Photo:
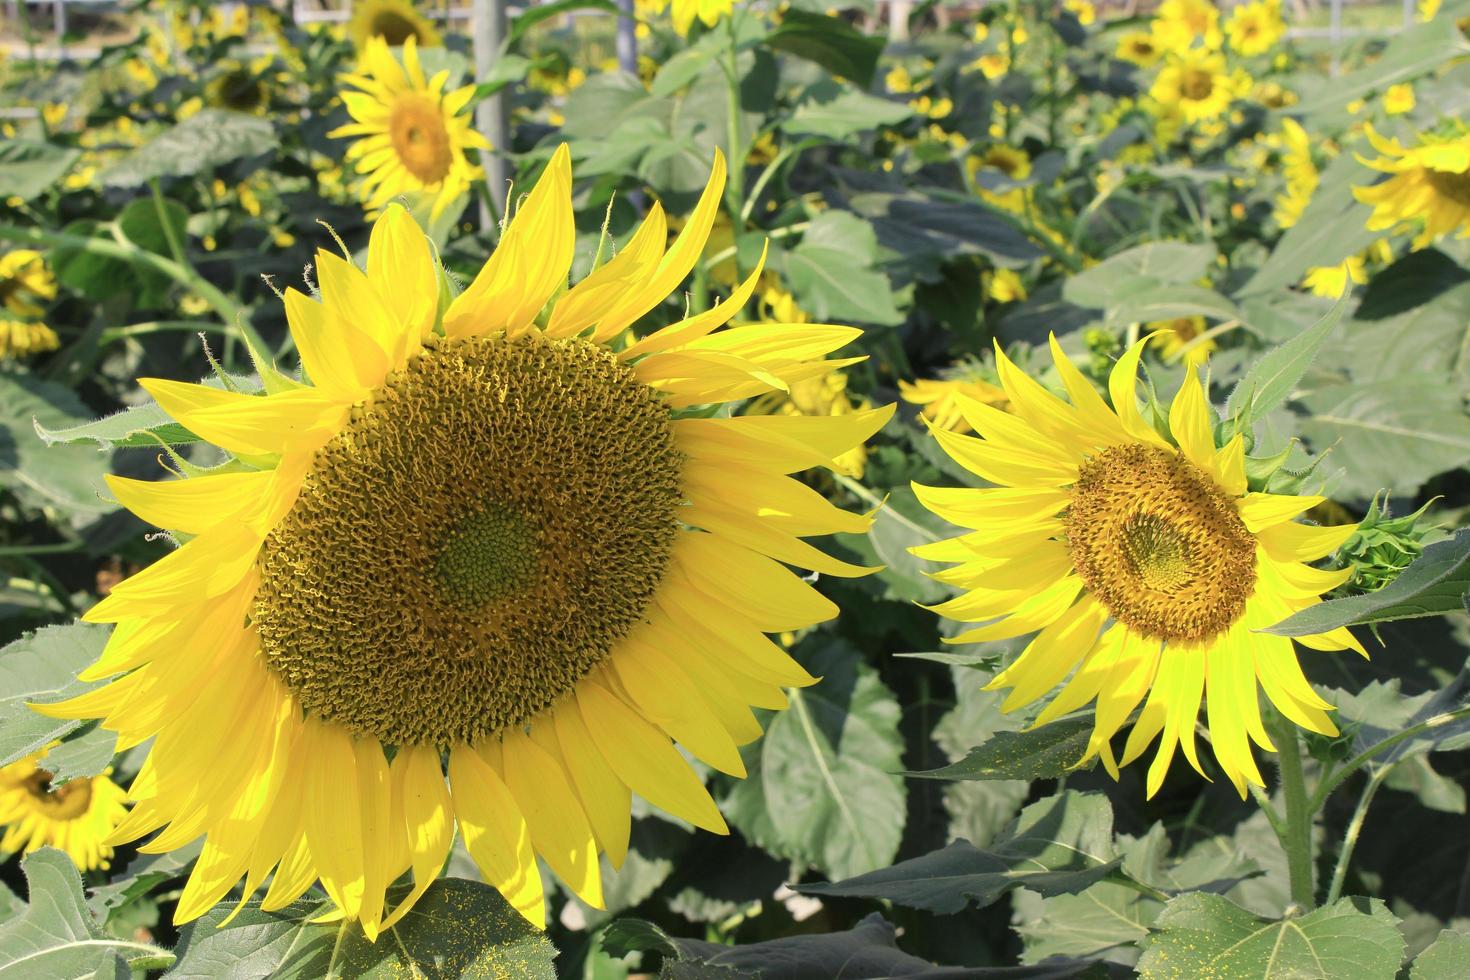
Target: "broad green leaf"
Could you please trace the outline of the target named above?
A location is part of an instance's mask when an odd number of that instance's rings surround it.
[[[658,953],[666,959],[664,977],[706,980],[813,980],[817,978],[913,978],[949,976],[949,972],[897,948],[895,928],[875,912],[849,930],[837,933],[792,936],[752,944],[732,946],[672,936],[656,925],[636,919],[619,920],[609,925],[600,938],[604,949],[617,954],[640,951]],[[1102,976],[1090,961],[1062,960],[1046,963],[1045,968],[1018,974],[1014,968],[964,968],[961,975],[969,980],[982,980],[1024,977],[1028,980],[1068,980]]]
[[[1306,980],[1310,978],[1353,978],[1357,980],[1394,980],[1406,947],[1395,917],[1378,899],[1346,898],[1329,907],[1282,920],[1263,919],[1221,896],[1193,891],[1172,900],[1160,914],[1137,967],[1142,980],[1195,980],[1206,976],[1222,980]]]
[[[797,246],[785,254],[783,263],[787,279],[800,305],[820,321],[850,321],[888,325],[901,322],[902,316],[893,304],[891,286],[886,276],[872,267],[876,256],[877,242],[874,230],[865,220],[849,212],[828,210],[814,219]]]
[[[914,114],[908,106],[864,93],[848,86],[823,86],[798,104],[790,117],[780,125],[787,134],[817,136],[840,142],[876,128],[894,125],[907,119]]]
[[[54,702],[79,694],[93,686],[76,680],[76,674],[98,658],[111,632],[107,627],[79,622],[65,625],[49,626],[19,639],[0,649],[0,767],[34,753],[82,727],[81,721],[49,718],[29,709],[27,702]]]
[[[1064,894],[1045,897],[1024,890],[1016,896],[1016,929],[1024,942],[1023,962],[1035,964],[1054,956],[1098,957],[1132,966],[1139,957],[1138,942],[1144,938],[1165,904],[1157,898],[1120,882],[1102,881],[1077,894]],[[1205,841],[1180,859],[1170,859],[1171,842],[1162,825],[1156,823],[1140,838],[1119,837],[1124,873],[1161,891],[1173,893],[1198,889],[1220,892],[1256,872],[1253,864],[1236,850]]]
[[[0,980],[32,980],[55,977],[114,976],[114,957],[122,957],[129,967],[140,970],[165,968],[175,960],[170,951],[145,943],[119,939],[103,933],[84,902],[80,876],[68,857],[60,851],[49,847],[24,856],[22,865],[29,887],[29,903],[22,914],[0,926]]]
[[[970,904],[985,908],[1015,888],[1024,887],[1045,895],[1078,892],[1118,872],[1122,859],[1114,854],[1111,806],[1105,796],[1068,790],[1025,807],[1014,823],[983,851],[962,840],[932,853],[844,881],[796,886],[799,892],[821,896],[875,898],[938,913],[957,913]]]
[[[1470,529],[1460,529],[1452,538],[1432,544],[1389,584],[1374,592],[1331,600],[1303,610],[1268,628],[1266,632],[1289,636],[1312,635],[1340,627],[1438,615],[1462,610],[1470,587]]]
[[[1323,171],[1319,185],[1301,218],[1283,234],[1267,260],[1237,294],[1237,299],[1270,292],[1297,284],[1311,267],[1334,266],[1367,248],[1382,232],[1368,232],[1365,223],[1372,209],[1354,199],[1352,185],[1370,183],[1375,173],[1362,166],[1351,153],[1343,153]]]
[[[45,142],[14,139],[0,140],[0,192],[7,196],[15,196],[28,201],[38,196],[55,184],[65,175],[80,154],[78,149],[59,147]]]
[[[186,875],[202,849],[203,837],[177,848],[160,854],[138,854],[120,871],[115,863],[107,883],[90,889],[88,903],[99,919],[107,920],[118,910],[132,902],[149,894],[167,882],[177,881]]]
[[[997,732],[981,744],[972,748],[963,760],[938,769],[904,773],[908,776],[944,780],[1029,780],[1059,777],[1073,770],[1085,750],[1093,728],[1091,715],[1059,720],[1033,730]]]
[[[983,255],[997,265],[1010,268],[1020,267],[1041,257],[1042,251],[997,210],[973,198],[956,198],[934,189],[931,196],[921,193],[895,194],[871,192],[852,195],[851,204],[856,211],[869,219],[877,233],[880,246],[896,260],[922,268],[949,262],[958,255]]]
[[[1409,975],[1410,980],[1459,980],[1464,976],[1466,964],[1470,962],[1470,932],[1462,928],[1447,928],[1440,932],[1435,941],[1414,959]]]
[[[816,63],[836,76],[850,80],[865,90],[870,87],[884,43],[883,38],[862,34],[844,20],[824,14],[809,13],[798,10],[788,10],[781,16],[781,21],[767,37],[765,43],[776,50],[786,52]]]
[[[205,109],[156,137],[101,173],[100,179],[103,184],[114,187],[137,187],[155,178],[186,176],[210,172],[215,168],[241,158],[271,152],[279,143],[272,122],[265,118],[217,109]]]
[[[974,654],[983,652],[997,662],[988,667],[970,666],[957,662],[950,665],[950,675],[955,691],[955,705],[935,723],[930,737],[951,764],[961,762],[977,744],[985,745],[1004,734],[1009,735],[1023,728],[1027,722],[1026,714],[1003,712],[1004,692],[983,687],[1000,668],[999,662],[1018,653],[1025,641],[1009,640],[995,643],[955,646],[956,652]],[[947,840],[963,840],[983,849],[1013,822],[1029,795],[1032,783],[1025,779],[998,779],[994,780],[950,782],[943,787],[943,805],[949,817]],[[941,632],[962,631],[968,624],[943,624]]]
[[[1260,357],[1233,390],[1227,402],[1226,416],[1239,418],[1238,430],[1247,431],[1253,422],[1286,401],[1306,373],[1326,340],[1334,331],[1344,315],[1349,294],[1344,294],[1332,308],[1311,327]]]
[[[1340,77],[1326,80],[1319,95],[1307,98],[1283,111],[1295,117],[1310,116],[1326,112],[1344,112],[1348,102],[1382,92],[1392,85],[1412,80],[1435,71],[1452,60],[1470,55],[1470,47],[1455,27],[1455,16],[1445,16],[1408,27],[1392,37],[1382,54],[1369,65]]]
[[[178,963],[169,974],[170,980],[209,980],[222,976],[268,976],[276,980],[314,980],[325,976],[370,980],[406,977],[509,977],[552,980],[556,975],[553,962],[557,952],[545,935],[526,922],[494,888],[480,882],[451,878],[436,881],[390,933],[369,944],[356,923],[312,923],[312,919],[332,908],[327,901],[298,901],[278,912],[266,913],[253,903],[227,925],[219,925],[234,909],[226,901],[183,929],[177,949]],[[389,890],[389,907],[405,896],[410,887],[403,883]]]
[[[1362,751],[1387,739],[1417,728],[1423,729],[1382,752],[1374,759],[1377,764],[1393,763],[1435,751],[1452,751],[1470,747],[1470,718],[1454,717],[1453,713],[1470,706],[1470,670],[1462,672],[1436,690],[1412,696],[1402,695],[1398,678],[1383,682],[1373,682],[1356,693],[1340,692],[1337,698],[1342,719],[1353,726],[1353,751]]]
[[[1242,318],[1242,313],[1230,300],[1211,289],[1192,283],[1160,285],[1139,289],[1126,295],[1108,311],[1108,320],[1113,324],[1150,323],[1184,317],[1201,316],[1221,321]]]
[[[1180,285],[1192,283],[1206,274],[1215,260],[1216,252],[1213,246],[1168,242],[1157,242],[1134,247],[1111,257],[1091,268],[1068,278],[1063,287],[1063,298],[1080,306],[1108,309],[1125,303],[1132,295],[1164,285]]]
[[[116,733],[103,729],[95,722],[84,723],[78,730],[68,734],[61,744],[51,749],[40,762],[41,766],[52,775],[53,783],[64,783],[72,779],[100,775],[111,763],[115,754],[117,738]]]
[[[1383,487],[1391,487],[1400,495],[1411,494],[1433,477],[1470,463],[1470,416],[1465,413],[1462,391],[1446,385],[1442,376],[1409,376],[1387,381],[1333,384],[1302,395],[1299,402],[1308,412],[1299,425],[1299,434],[1316,453],[1331,450],[1331,464],[1346,471],[1333,490],[1342,498],[1366,500]]]
[[[896,772],[901,768],[902,738],[898,730],[900,706],[872,668],[861,662],[861,654],[840,642],[828,642],[809,655],[798,651],[806,669],[823,680],[817,685],[788,691],[791,707],[771,718],[766,736],[743,751],[749,776],[734,786],[725,802],[724,814],[749,839],[771,853],[842,878],[890,864],[898,848],[905,820],[905,786]]]
[[[49,428],[37,422],[34,430],[48,446],[77,444],[82,445],[93,444],[99,449],[134,447],[157,447],[160,442],[172,445],[181,445],[200,441],[199,437],[172,420],[156,403],[150,401],[91,422],[55,429]]]
[[[116,509],[100,496],[106,491],[102,476],[109,471],[110,455],[83,446],[49,447],[37,438],[34,426],[63,429],[74,425],[90,413],[68,388],[29,376],[0,372],[0,484],[13,491],[24,503],[37,508],[58,509],[67,514],[95,514]]]
[[[1410,252],[1370,279],[1355,315],[1359,320],[1378,320],[1396,315],[1431,302],[1438,296],[1470,280],[1470,271],[1437,249],[1429,248]]]

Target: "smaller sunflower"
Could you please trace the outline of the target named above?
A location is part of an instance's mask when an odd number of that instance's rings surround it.
[[[450,203],[465,194],[481,171],[465,158],[465,148],[489,150],[489,143],[473,128],[471,115],[463,113],[475,90],[473,83],[446,93],[449,72],[446,68],[427,80],[420,64],[416,39],[410,36],[403,45],[401,66],[384,38],[370,38],[365,45],[360,73],[344,75],[342,80],[360,91],[344,91],[342,97],[355,122],[331,130],[329,137],[358,137],[348,149],[345,158],[356,163],[357,173],[365,175],[359,192],[370,212],[379,210],[399,195],[421,193],[433,195],[431,220],[436,219]]]
[[[1226,24],[1226,29],[1231,48],[1242,56],[1254,56],[1268,52],[1285,36],[1286,27],[1281,15],[1279,0],[1259,0],[1259,2],[1244,4],[1235,8]]]
[[[416,10],[411,0],[356,0],[348,26],[348,34],[359,49],[365,49],[371,40],[380,38],[392,47],[405,46],[411,39],[421,47],[442,47],[442,37],[434,25]]]
[[[729,17],[733,12],[733,0],[660,0],[655,7],[659,12],[667,7],[671,7],[671,17],[675,30],[681,37],[687,36],[696,18],[708,28],[713,28],[724,18]]]
[[[1199,41],[1205,50],[1218,50],[1223,42],[1219,24],[1219,9],[1208,0],[1165,0],[1158,7],[1152,26],[1152,31],[1161,50],[1170,53],[1182,53]]]
[[[58,349],[60,345],[59,337],[48,325],[38,322],[0,318],[0,361]]]
[[[1242,72],[1228,70],[1223,55],[1187,52],[1169,58],[1150,90],[1151,97],[1166,107],[1178,110],[1187,122],[1193,123],[1219,118],[1236,98],[1240,97],[1249,88],[1249,78]]]
[[[1119,39],[1115,54],[1116,58],[1144,67],[1151,67],[1159,61],[1163,53],[1155,36],[1150,33],[1142,31],[1132,31],[1123,34]]]
[[[1397,139],[1385,138],[1369,124],[1365,125],[1366,134],[1378,157],[1371,160],[1359,157],[1362,164],[1392,176],[1374,185],[1353,187],[1356,199],[1372,206],[1373,211],[1365,225],[1372,231],[1390,229],[1404,223],[1420,228],[1412,241],[1415,249],[1423,248],[1440,237],[1454,233],[1457,238],[1470,237],[1470,132],[1450,138],[1421,134],[1415,147],[1405,147]]]
[[[1151,323],[1146,326],[1144,332],[1149,334],[1149,344],[1157,349],[1161,359],[1167,363],[1173,363],[1182,359],[1192,367],[1202,365],[1216,348],[1216,343],[1211,339],[1195,341],[1205,333],[1206,323],[1203,316],[1186,316]]]
[[[47,845],[63,850],[81,870],[108,868],[113,849],[103,842],[127,816],[124,791],[109,779],[110,771],[94,777],[78,777],[58,786],[52,786],[52,774],[37,765],[45,750],[0,769],[0,824],[6,828],[0,842],[0,853],[31,852]]]
[[[0,256],[0,307],[18,316],[39,317],[45,313],[45,308],[38,301],[55,299],[57,292],[56,282],[42,255],[34,250],[17,249]]]
[[[914,382],[899,381],[900,395],[904,401],[920,407],[923,416],[932,427],[963,434],[971,430],[960,408],[960,398],[966,398],[1003,410],[1008,400],[1005,391],[996,385],[982,379],[961,377],[949,379],[920,379]]]
[[[1389,115],[1400,115],[1405,114],[1413,110],[1416,104],[1415,94],[1411,83],[1401,83],[1390,86],[1385,92],[1382,99],[1384,111]]]

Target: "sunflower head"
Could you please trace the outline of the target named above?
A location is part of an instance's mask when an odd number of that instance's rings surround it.
[[[1226,24],[1226,31],[1232,49],[1241,55],[1250,56],[1264,54],[1276,45],[1285,34],[1286,27],[1281,14],[1279,0],[1256,0],[1256,2],[1236,6]]]
[[[1165,108],[1178,111],[1188,123],[1218,119],[1236,98],[1242,95],[1249,87],[1249,80],[1243,73],[1227,70],[1223,55],[1188,52],[1168,59],[1150,89],[1149,95]]]
[[[1242,435],[1217,445],[1211,409],[1192,365],[1171,405],[1141,412],[1136,395],[1136,372],[1145,340],[1128,349],[1110,374],[1111,408],[1052,340],[1053,359],[1069,399],[1056,396],[997,352],[998,370],[1011,412],[960,396],[959,409],[976,436],[932,430],[947,453],[993,489],[914,488],[924,505],[970,532],[914,551],[919,557],[957,563],[935,577],[963,591],[935,610],[959,621],[979,624],[951,642],[983,642],[1036,634],[1017,660],[990,684],[1011,689],[1004,709],[1022,708],[1066,682],[1036,718],[1039,725],[1096,701],[1094,730],[1082,762],[1099,755],[1110,774],[1119,775],[1112,739],[1141,705],[1120,762],[1127,765],[1157,739],[1158,749],[1146,780],[1149,795],[1156,793],[1177,749],[1203,774],[1193,733],[1203,706],[1218,767],[1244,795],[1248,783],[1262,784],[1250,743],[1272,752],[1257,701],[1261,690],[1284,717],[1316,733],[1336,734],[1325,703],[1305,680],[1290,640],[1259,631],[1310,605],[1352,573],[1310,567],[1353,535],[1356,526],[1317,527],[1293,522],[1324,498],[1253,492],[1248,488]],[[1364,651],[1346,629],[1300,639],[1314,649]],[[1168,419],[1157,430],[1147,418]]]
[[[127,815],[124,792],[105,773],[94,777],[80,777],[55,785],[51,773],[37,766],[43,753],[37,753],[0,769],[0,825],[5,831],[0,840],[0,853],[30,852],[49,845],[65,851],[82,871],[108,867],[113,850],[106,840]]]
[[[352,16],[348,24],[348,33],[357,49],[364,50],[373,39],[380,39],[390,47],[402,47],[411,40],[421,47],[442,47],[442,37],[433,24],[416,10],[412,0],[358,0],[353,6]]]
[[[448,68],[427,79],[420,65],[417,42],[411,37],[403,44],[401,65],[386,40],[371,37],[366,43],[358,74],[345,75],[342,80],[353,89],[342,93],[353,122],[333,130],[329,136],[356,138],[345,153],[361,176],[360,193],[368,209],[376,211],[400,195],[427,196],[432,202],[431,218],[437,218],[450,203],[462,197],[481,172],[465,158],[466,148],[489,150],[489,143],[473,127],[472,118],[465,110],[476,87],[472,84],[445,92],[450,75]]]
[[[601,905],[599,853],[620,865],[628,846],[631,794],[717,833],[726,826],[675,742],[718,771],[744,776],[739,747],[761,734],[751,707],[784,708],[783,688],[815,681],[765,634],[807,628],[837,610],[786,563],[832,575],[866,574],[802,540],[817,534],[866,531],[871,519],[843,512],[789,474],[812,467],[835,468],[891,415],[891,407],[818,414],[729,410],[748,399],[819,389],[845,362],[826,359],[860,331],[804,322],[724,327],[755,295],[760,267],[713,309],[635,335],[630,329],[677,290],[702,254],[726,185],[720,157],[697,207],[671,244],[659,204],[613,258],[568,290],[575,240],[569,151],[561,146],[506,228],[496,250],[463,293],[441,306],[442,272],[418,223],[394,204],[373,225],[365,270],[330,252],[316,256],[320,302],[289,289],[285,314],[302,363],[301,380],[273,371],[267,395],[148,378],[141,383],[174,419],[235,457],[209,474],[156,483],[111,477],[116,499],[145,520],[188,537],[176,551],[118,585],[86,618],[118,624],[100,661],[82,676],[117,680],[43,713],[103,718],[125,747],[153,740],[119,843],[160,830],[149,849],[164,851],[204,835],[204,849],[178,905],[179,922],[199,916],[243,880],[246,899],[270,877],[263,908],[280,909],[319,881],[344,915],[374,939],[408,910],[442,869],[457,830],[482,873],[533,923],[544,923],[540,859],[587,902]],[[416,887],[396,909],[384,908],[387,885],[411,870]]]
[[[206,102],[211,106],[237,112],[262,113],[268,108],[269,94],[263,77],[247,65],[235,64],[227,67],[225,71],[210,81],[206,87]]]
[[[1116,58],[1145,67],[1151,67],[1161,58],[1162,52],[1158,41],[1152,33],[1141,31],[1131,31],[1123,34],[1119,39],[1116,51]]]
[[[21,316],[38,317],[46,312],[41,302],[57,297],[56,281],[41,253],[27,249],[17,249],[0,255],[0,308]]]
[[[1374,208],[1366,227],[1371,230],[1395,229],[1401,225],[1415,229],[1414,248],[1423,248],[1442,236],[1452,234],[1458,238],[1470,237],[1470,131],[1448,136],[1420,133],[1414,146],[1406,147],[1396,139],[1382,137],[1370,123],[1365,125],[1365,131],[1372,147],[1379,155],[1373,159],[1359,158],[1363,164],[1390,176],[1373,185],[1353,187],[1354,197]]]

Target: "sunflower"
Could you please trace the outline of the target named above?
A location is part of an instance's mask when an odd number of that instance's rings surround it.
[[[11,319],[0,317],[0,360],[19,358],[38,353],[60,349],[60,338],[46,323]]]
[[[411,0],[356,0],[348,26],[348,33],[357,48],[365,50],[374,39],[381,39],[388,45],[394,47],[404,46],[412,41],[421,47],[442,47],[442,37],[434,25],[416,10]]]
[[[1286,28],[1281,13],[1279,0],[1257,0],[1257,2],[1243,4],[1234,8],[1226,24],[1226,30],[1232,50],[1243,56],[1254,56],[1268,52],[1285,36]]]
[[[861,333],[829,324],[721,326],[750,300],[760,269],[719,305],[636,340],[627,329],[680,285],[701,254],[727,179],[720,157],[693,215],[666,253],[666,216],[657,204],[618,256],[566,290],[575,242],[570,152],[560,146],[474,282],[440,311],[441,273],[424,234],[404,209],[393,204],[373,225],[365,272],[330,252],[316,256],[321,303],[290,289],[285,314],[311,386],[275,375],[266,396],[159,379],[141,382],[171,417],[236,458],[213,474],[160,483],[110,478],[117,499],[147,522],[190,536],[178,550],[116,586],[85,618],[118,625],[88,679],[128,672],[105,687],[39,711],[58,717],[101,717],[123,747],[154,741],[129,795],[137,802],[117,842],[167,828],[141,849],[161,853],[203,835],[207,841],[177,907],[177,922],[197,918],[245,878],[241,904],[276,869],[262,907],[278,910],[319,880],[341,913],[374,939],[409,909],[442,868],[457,826],[482,873],[535,925],[545,922],[538,856],[590,905],[601,905],[598,852],[619,866],[627,851],[631,793],[701,828],[726,833],[720,813],[671,739],[716,770],[743,777],[739,747],[761,734],[751,707],[784,708],[783,688],[815,681],[765,636],[833,618],[837,608],[782,562],[837,576],[867,573],[812,547],[802,537],[867,530],[870,519],[844,512],[786,474],[823,465],[862,443],[892,415],[892,407],[824,417],[736,416],[715,409],[830,372],[825,356]],[[411,869],[416,886],[395,910],[385,909],[386,886]]]
[[[1178,110],[1187,122],[1199,122],[1219,118],[1235,99],[1244,94],[1249,89],[1250,79],[1240,71],[1228,71],[1223,55],[1195,52],[1187,52],[1180,55],[1170,55],[1150,89],[1150,96],[1165,107]]]
[[[1400,83],[1391,86],[1385,91],[1382,101],[1385,112],[1389,115],[1403,115],[1413,110],[1416,104],[1416,99],[1413,87],[1410,83]]]
[[[1441,236],[1456,232],[1456,238],[1470,237],[1470,132],[1451,138],[1420,134],[1417,146],[1405,148],[1397,139],[1383,138],[1369,123],[1364,127],[1368,138],[1379,157],[1372,160],[1359,158],[1365,165],[1392,176],[1374,185],[1353,188],[1354,197],[1374,208],[1365,225],[1370,230],[1386,230],[1405,222],[1419,227],[1413,243],[1415,249],[1425,247]]]
[[[960,410],[960,399],[974,400],[997,408],[1005,408],[1008,399],[1003,389],[987,381],[977,378],[958,377],[947,379],[921,379],[911,382],[900,380],[898,384],[901,398],[906,402],[919,406],[928,425],[961,434],[970,431],[970,427]]]
[[[959,563],[935,577],[966,591],[934,608],[943,616],[982,625],[952,638],[962,644],[1037,634],[1018,659],[991,681],[991,688],[1012,688],[1002,707],[1009,711],[1031,703],[1067,681],[1035,721],[1042,725],[1097,699],[1094,729],[1082,762],[1099,755],[1110,774],[1119,775],[1111,740],[1141,701],[1143,706],[1120,760],[1127,765],[1162,735],[1147,778],[1147,793],[1156,794],[1177,748],[1201,772],[1194,732],[1202,702],[1219,766],[1240,792],[1262,783],[1249,742],[1274,751],[1260,718],[1257,684],[1286,719],[1314,732],[1336,734],[1327,705],[1306,682],[1289,639],[1257,631],[1319,601],[1319,594],[1347,580],[1352,571],[1321,571],[1304,564],[1332,552],[1352,535],[1356,526],[1316,527],[1292,522],[1324,498],[1248,492],[1242,435],[1217,448],[1209,403],[1193,367],[1167,411],[1168,438],[1147,421],[1134,394],[1143,340],[1129,348],[1110,373],[1111,409],[1051,339],[1052,355],[1071,402],[1051,394],[997,351],[1000,378],[1013,415],[961,398],[960,409],[980,438],[934,430],[942,448],[960,464],[997,487],[987,489],[914,488],[925,507],[971,532],[913,550],[922,558]],[[1345,629],[1300,639],[1308,648],[1363,650]]]
[[[1141,31],[1130,31],[1120,35],[1115,54],[1119,60],[1127,61],[1142,67],[1152,67],[1163,55],[1156,38],[1150,33]]]
[[[733,0],[657,0],[654,10],[660,11],[671,7],[671,19],[676,32],[682,37],[687,36],[696,18],[704,24],[706,28],[713,28],[723,19],[729,17],[733,12]]]
[[[48,845],[63,850],[82,871],[108,867],[113,850],[106,840],[127,815],[124,792],[105,773],[92,777],[78,777],[58,786],[52,786],[52,774],[37,766],[44,750],[0,769],[0,825],[6,828],[0,843],[0,853],[31,852]]]
[[[1219,11],[1210,0],[1166,0],[1158,6],[1151,28],[1160,49],[1168,53],[1182,53],[1197,41],[1208,51],[1219,50],[1223,39],[1219,27]]]
[[[367,208],[376,211],[401,194],[419,192],[433,195],[431,220],[436,219],[450,203],[464,195],[481,172],[464,157],[465,148],[490,149],[487,140],[473,128],[471,115],[461,114],[473,95],[475,84],[444,92],[450,70],[443,69],[427,81],[420,65],[415,39],[411,37],[404,43],[402,66],[382,38],[369,39],[362,57],[362,74],[345,75],[342,79],[361,91],[342,93],[345,105],[355,121],[329,132],[330,137],[359,137],[347,150],[346,160],[355,161],[358,174],[366,174],[360,189]]]
[[[1149,334],[1149,343],[1158,349],[1159,356],[1165,363],[1173,363],[1183,357],[1189,365],[1198,366],[1203,364],[1216,347],[1214,339],[1197,340],[1205,333],[1206,324],[1203,316],[1185,316],[1163,321],[1156,321],[1146,325],[1145,332]]]
[[[16,249],[0,256],[0,308],[22,317],[39,317],[45,313],[45,307],[40,302],[56,298],[57,292],[56,281],[40,252],[27,249]]]

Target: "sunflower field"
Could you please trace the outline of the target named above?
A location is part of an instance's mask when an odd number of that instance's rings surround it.
[[[106,977],[860,980],[892,977],[1063,980],[1465,980],[1470,962],[1470,0],[1355,5],[1207,0],[558,0],[507,7],[503,0],[119,0],[5,6],[0,35],[0,980]]]

